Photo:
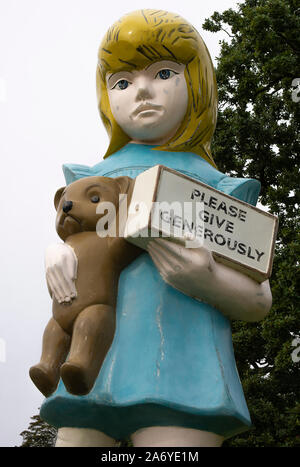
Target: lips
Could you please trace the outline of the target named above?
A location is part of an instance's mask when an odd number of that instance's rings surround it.
[[[162,110],[162,106],[148,103],[141,103],[132,114],[133,117],[135,117],[140,113],[144,111],[151,110]]]

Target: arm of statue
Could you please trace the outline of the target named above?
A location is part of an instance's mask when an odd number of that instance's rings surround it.
[[[78,261],[74,251],[69,245],[64,243],[60,244],[52,244],[46,249],[45,258],[46,279],[49,292],[51,297],[53,297],[60,303],[68,303],[77,296],[75,285],[75,280],[77,276],[77,271]]]
[[[250,322],[262,320],[270,310],[272,302],[272,297],[268,280],[261,284],[241,273],[214,260],[212,253],[203,247],[195,248],[187,248],[163,239],[155,239],[149,243],[148,250],[163,279],[170,285],[197,300],[205,302],[213,306],[229,318],[242,320]]]

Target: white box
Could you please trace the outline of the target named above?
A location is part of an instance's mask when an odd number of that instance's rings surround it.
[[[193,247],[201,245],[212,251],[216,261],[221,262],[248,275],[260,283],[271,276],[275,242],[278,225],[278,218],[274,216],[198,181],[161,165],[157,165],[137,176],[128,212],[128,216],[124,235],[127,240],[145,249],[151,238],[160,237],[168,238],[172,241],[179,242],[188,247]],[[191,235],[197,242],[193,241]]]

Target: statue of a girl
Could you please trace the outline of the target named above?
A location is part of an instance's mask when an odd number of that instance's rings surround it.
[[[57,446],[114,446],[115,440],[130,436],[135,446],[219,446],[224,439],[247,430],[251,423],[235,363],[229,318],[253,321],[262,319],[270,309],[272,299],[268,281],[260,284],[239,272],[215,262],[210,252],[203,248],[187,249],[162,239],[155,239],[149,244],[149,254],[145,252],[121,274],[118,293],[116,334],[112,346],[91,392],[85,396],[74,396],[68,393],[61,382],[56,392],[44,402],[41,411],[42,418],[59,428]],[[97,71],[97,86],[100,114],[111,140],[104,160],[92,168],[79,165],[63,166],[67,183],[92,175],[115,177],[126,175],[132,177],[157,164],[165,165],[253,205],[257,202],[260,185],[256,180],[227,177],[216,169],[210,149],[211,140],[215,129],[217,109],[217,87],[212,63],[206,47],[197,31],[180,16],[160,10],[140,10],[123,17],[109,29],[100,47]],[[63,244],[49,247],[46,259],[48,286],[57,299],[66,302],[76,299],[75,281],[77,261],[71,249]]]

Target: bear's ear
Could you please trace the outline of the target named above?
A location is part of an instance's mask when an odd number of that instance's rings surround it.
[[[67,187],[60,187],[62,188],[58,189],[55,195],[54,200],[55,209],[57,210],[60,200],[62,196],[62,194],[64,190]]]
[[[125,176],[121,176],[121,177],[114,178],[114,179],[118,184],[120,187],[120,193],[127,193],[131,182],[133,180],[129,177]]]

